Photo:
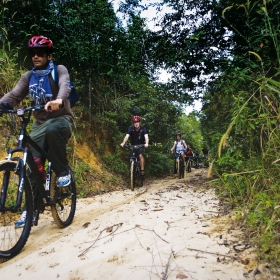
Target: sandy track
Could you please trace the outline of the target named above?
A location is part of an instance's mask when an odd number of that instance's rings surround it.
[[[39,225],[32,228],[28,242],[20,254],[14,258],[0,265],[1,279],[14,279],[20,276],[21,279],[159,279],[246,279],[254,277],[253,273],[257,267],[250,249],[238,252],[232,248],[238,244],[244,245],[242,233],[233,229],[228,216],[221,216],[219,201],[215,196],[212,189],[203,187],[206,175],[206,170],[194,170],[184,179],[179,180],[173,177],[155,181],[133,192],[127,190],[108,193],[91,198],[78,200],[75,218],[72,225],[64,229],[59,229],[54,223],[50,212],[40,216]]]

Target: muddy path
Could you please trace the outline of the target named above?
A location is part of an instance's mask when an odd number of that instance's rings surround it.
[[[23,279],[58,279],[182,279],[186,278],[195,279],[266,279],[256,263],[254,251],[244,238],[244,233],[234,226],[229,214],[224,214],[221,205],[214,192],[207,184],[207,169],[199,169],[187,174],[185,178],[180,180],[173,176],[164,179],[147,182],[144,187],[137,189],[133,192],[127,189],[78,200],[74,223],[65,229],[60,229],[54,224],[50,211],[46,211],[40,218],[38,226],[32,228],[28,241],[21,253],[10,261],[0,263],[1,279],[13,279],[19,276]]]

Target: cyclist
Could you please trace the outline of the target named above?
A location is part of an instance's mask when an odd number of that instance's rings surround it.
[[[199,168],[199,154],[198,149],[195,149],[194,153],[193,151],[195,162],[195,168]]]
[[[171,147],[171,152],[174,153],[175,151],[175,159],[174,174],[178,173],[177,172],[177,168],[179,161],[179,154],[183,154],[182,155],[185,163],[185,153],[187,149],[186,141],[181,139],[181,134],[179,132],[175,134],[176,139],[172,148]]]
[[[187,145],[186,154],[185,152],[186,157],[193,157],[194,155],[192,148],[191,149],[190,145]]]
[[[18,82],[12,90],[3,96],[0,100],[0,104],[5,102],[14,107],[20,103],[28,94],[32,101],[32,105],[44,105],[45,111],[34,111],[35,121],[32,126],[32,130],[30,136],[40,147],[48,153],[51,160],[53,168],[58,178],[57,186],[62,187],[68,186],[71,182],[71,178],[69,170],[66,149],[66,145],[71,135],[74,122],[74,117],[70,107],[70,103],[68,97],[70,92],[68,71],[66,67],[62,65],[58,65],[57,70],[59,79],[58,86],[55,86],[54,82],[50,75],[54,65],[52,60],[54,47],[52,42],[49,38],[42,36],[33,36],[28,42],[27,46],[33,65],[32,70],[23,74]],[[15,224],[19,227],[24,227],[26,212],[24,210],[19,220]],[[31,147],[34,157],[40,158],[41,156],[35,149]]]
[[[141,175],[144,176],[145,172],[145,161],[144,156],[145,148],[147,148],[149,144],[148,130],[145,126],[141,126],[141,117],[139,116],[133,116],[132,119],[131,119],[134,125],[129,127],[126,136],[125,136],[123,141],[120,145],[123,147],[130,137],[131,137],[131,144],[133,145],[137,145],[144,144],[144,147],[140,147],[138,150],[139,159],[140,161]]]

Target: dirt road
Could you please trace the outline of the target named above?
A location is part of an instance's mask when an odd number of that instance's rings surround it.
[[[11,260],[0,264],[1,279],[84,279],[190,279],[261,279],[262,275],[257,268],[252,248],[244,241],[244,237],[241,231],[234,228],[228,215],[222,215],[221,206],[219,201],[210,187],[205,184],[207,169],[194,170],[183,179],[173,177],[148,183],[143,187],[134,191],[126,190],[109,193],[91,198],[78,200],[76,215],[72,225],[62,230],[57,228],[49,212],[41,216],[37,227],[33,227],[28,242],[20,254]]]

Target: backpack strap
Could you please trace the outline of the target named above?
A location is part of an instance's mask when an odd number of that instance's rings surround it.
[[[57,68],[57,65],[54,65],[54,67],[52,71],[51,72],[51,76],[54,82],[58,85],[58,80],[59,80]]]

